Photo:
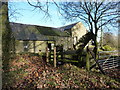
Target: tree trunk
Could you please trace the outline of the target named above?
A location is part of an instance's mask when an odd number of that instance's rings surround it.
[[[9,65],[10,53],[10,46],[11,36],[11,32],[9,23],[8,14],[8,2],[2,2],[2,6],[0,8],[1,17],[0,15],[1,22],[0,22],[2,26],[1,31],[2,29],[2,57],[3,63],[2,61],[3,65],[3,68],[4,72],[8,70],[9,69]]]
[[[94,41],[95,48],[94,49],[95,59],[97,59],[98,49],[97,36],[98,30],[96,21],[94,21],[94,26],[95,30]]]
[[[94,45],[95,45],[94,49],[93,53],[94,51],[95,59],[97,59],[97,55],[98,51],[97,48],[98,50],[97,40],[97,36],[95,36],[94,41]]]

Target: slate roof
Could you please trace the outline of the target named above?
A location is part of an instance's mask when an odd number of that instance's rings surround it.
[[[62,31],[65,31],[70,29],[78,23],[79,22],[68,25],[58,28]]]
[[[55,40],[55,38],[54,40],[55,36],[64,37],[68,37],[69,35],[67,33],[60,30],[56,28],[48,27],[33,25],[24,24],[16,23],[10,23],[13,34],[17,40],[28,40],[35,41],[33,40],[44,41],[48,41]]]
[[[75,23],[61,27],[58,29],[65,32],[71,36],[72,34],[71,28],[75,26],[75,25],[79,22]]]

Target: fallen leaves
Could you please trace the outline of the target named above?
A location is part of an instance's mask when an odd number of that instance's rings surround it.
[[[46,64],[40,57],[36,56],[30,56],[29,54],[25,54],[25,55],[18,56],[13,60],[10,63],[10,68],[11,66],[10,72],[11,74],[9,75],[10,79],[12,82],[9,83],[7,87],[11,87],[19,89],[26,88],[31,88],[31,87],[35,89],[38,88],[112,88],[116,88],[120,87],[120,83],[112,79],[107,76],[102,75],[93,73],[88,73],[84,70],[86,69],[81,69],[73,65],[69,64],[64,64],[64,65],[57,68],[53,68],[53,67],[49,65],[50,66],[46,65]],[[115,73],[114,75],[116,75]]]

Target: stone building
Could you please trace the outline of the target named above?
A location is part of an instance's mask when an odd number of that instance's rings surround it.
[[[68,50],[73,49],[73,45],[84,35],[88,32],[87,31],[83,24],[80,22],[79,22],[69,25],[57,28],[41,26],[33,25],[24,24],[16,23],[10,23],[13,34],[12,37],[13,42],[11,43],[12,51],[15,51],[17,53],[23,52],[27,52],[38,53],[39,51],[44,52],[46,51],[46,47],[50,47],[51,49],[54,45],[57,46],[63,46],[64,51],[65,50]]]

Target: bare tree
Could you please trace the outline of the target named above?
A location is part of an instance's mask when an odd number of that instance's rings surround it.
[[[39,1],[40,0],[37,0],[36,4],[33,4],[27,0],[30,5],[36,8],[38,8],[46,14],[44,15],[50,15],[49,11],[49,7],[51,4],[55,4],[59,9],[59,12],[63,15],[66,20],[76,20],[80,19],[82,22],[87,23],[85,24],[89,27],[89,31],[93,34],[93,38],[92,38],[94,42],[95,48],[94,47],[95,58],[97,55],[97,47],[98,49],[97,40],[98,30],[101,30],[101,27],[105,27],[105,28],[109,29],[110,24],[111,26],[115,26],[116,22],[116,21],[118,18],[119,9],[118,11],[117,7],[119,3],[120,2],[108,2],[104,0],[103,0],[100,2],[87,2],[83,1],[77,2],[59,2],[59,3],[54,1],[54,0],[51,1],[53,2],[48,2],[48,0],[45,2],[44,3]],[[101,22],[102,20],[102,24]]]
[[[107,32],[103,34],[103,46],[106,45],[108,45],[112,47],[113,48],[117,48],[118,46],[118,36],[115,36],[113,33]]]
[[[8,7],[9,14],[8,12],[8,14],[10,22],[11,21],[19,19],[20,15],[21,16],[23,15],[19,12],[21,11],[21,13],[23,9],[19,8],[15,8],[18,7],[11,2],[9,2]]]
[[[97,53],[97,49],[98,45],[97,44],[97,40],[98,30],[101,30],[101,27],[108,27],[108,30],[110,28],[107,26],[112,25],[110,26],[115,26],[115,24],[118,18],[118,12],[119,12],[117,8],[117,4],[118,6],[119,2],[107,2],[101,1],[103,2],[67,2],[59,4],[63,7],[60,7],[63,9],[61,9],[64,14],[65,14],[65,18],[71,20],[79,19],[86,23],[89,28],[89,31],[94,34],[93,39],[95,47],[94,50],[95,56],[96,58]],[[101,22],[102,20],[102,24]]]

